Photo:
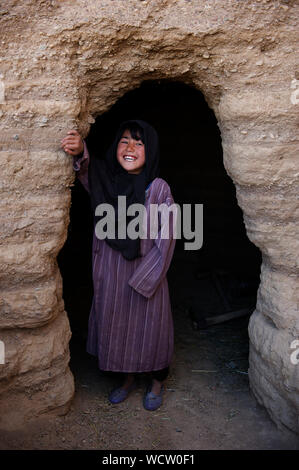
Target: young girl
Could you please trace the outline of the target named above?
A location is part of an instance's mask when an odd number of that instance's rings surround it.
[[[114,404],[122,402],[135,387],[135,373],[151,372],[152,382],[146,391],[143,401],[146,410],[156,410],[162,403],[163,383],[167,376],[173,352],[173,323],[166,274],[171,261],[175,245],[172,222],[169,225],[169,235],[167,239],[161,237],[161,225],[156,239],[151,239],[149,233],[145,239],[117,238],[98,239],[94,230],[93,241],[93,279],[94,293],[88,327],[87,352],[98,357],[99,370],[121,372],[125,374],[123,385],[112,391],[109,396],[109,401]],[[90,157],[86,144],[76,130],[69,131],[61,143],[64,151],[73,157],[73,166],[81,182],[89,193],[94,214],[97,206],[102,203],[108,203],[114,207],[116,228],[120,220],[117,212],[118,204],[118,196],[126,196],[126,207],[134,203],[142,204],[146,207],[148,229],[150,224],[149,210],[150,204],[165,204],[169,206],[174,203],[169,186],[164,180],[158,177],[159,153],[157,132],[144,121],[137,120],[122,123],[112,144],[103,158]],[[97,217],[93,218],[96,226]]]

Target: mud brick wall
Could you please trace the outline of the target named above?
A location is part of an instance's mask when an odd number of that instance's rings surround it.
[[[5,343],[5,364],[0,365],[0,428],[11,428],[45,412],[65,413],[74,395],[74,381],[68,366],[70,329],[62,298],[61,277],[55,259],[65,241],[69,219],[70,187],[74,179],[70,158],[60,150],[60,141],[67,129],[77,126],[85,137],[95,117],[108,109],[121,96],[147,79],[174,79],[198,87],[215,114],[221,131],[225,168],[236,185],[238,202],[243,211],[248,237],[261,249],[263,260],[257,307],[250,320],[250,385],[258,401],[265,406],[278,425],[299,433],[299,366],[290,361],[292,341],[299,339],[298,298],[298,136],[297,129],[299,77],[295,62],[298,9],[295,1],[279,0],[242,1],[226,0],[155,0],[58,1],[25,0],[21,2],[7,0],[0,10],[0,151],[1,165],[0,188],[0,339]]]

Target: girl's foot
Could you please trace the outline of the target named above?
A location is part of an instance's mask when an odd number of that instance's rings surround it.
[[[113,390],[112,391],[109,395],[109,399],[110,403],[115,404],[121,403],[123,401],[128,397],[129,393],[135,389],[136,388],[136,384],[134,378],[134,374],[128,374],[126,380],[122,386]]]
[[[150,411],[154,411],[159,408],[162,404],[162,397],[164,389],[163,383],[153,379],[152,386],[149,386],[147,390],[143,399],[143,404],[145,409]]]

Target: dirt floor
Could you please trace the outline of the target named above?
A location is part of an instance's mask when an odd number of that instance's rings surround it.
[[[84,353],[84,343],[77,342],[77,351],[73,351],[71,366],[76,379],[76,394],[69,413],[63,417],[43,419],[30,425],[23,431],[8,432],[1,436],[0,449],[143,449],[148,450],[223,449],[299,449],[298,442],[277,429],[264,409],[258,405],[250,393],[247,374],[247,352],[246,329],[248,318],[239,319],[201,331],[194,331],[191,326],[185,327],[188,319],[183,311],[175,310],[176,328],[176,342],[175,357],[166,388],[163,406],[155,412],[148,412],[143,408],[142,399],[146,383],[146,376],[140,377],[138,389],[132,393],[126,401],[118,405],[110,405],[107,399],[108,392],[117,383],[116,378],[101,375],[98,370],[96,360]]]
[[[64,416],[43,418],[20,431],[1,433],[0,449],[80,449],[129,450],[142,449],[146,450],[231,449],[299,449],[299,439],[277,429],[264,408],[259,405],[251,394],[248,381],[248,337],[247,328],[249,316],[233,320],[202,330],[194,330],[188,310],[188,299],[196,287],[196,280],[177,270],[170,274],[170,284],[177,283],[176,275],[185,280],[181,289],[172,294],[175,329],[175,352],[164,396],[164,402],[161,408],[153,413],[143,409],[142,400],[147,381],[146,375],[139,376],[138,388],[120,405],[110,405],[106,396],[112,388],[119,383],[119,377],[101,373],[98,369],[96,359],[85,352],[85,332],[74,331],[71,343],[71,368],[75,377],[76,393],[68,414]]]

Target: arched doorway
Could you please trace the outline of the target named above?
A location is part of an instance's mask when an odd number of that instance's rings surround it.
[[[209,349],[208,369],[226,368],[227,372],[223,379],[231,387],[233,382],[236,388],[242,384],[248,388],[248,320],[255,307],[256,295],[259,282],[261,258],[260,252],[247,238],[242,213],[237,203],[234,184],[224,169],[220,131],[213,111],[209,108],[201,92],[181,82],[161,80],[144,82],[137,88],[127,93],[112,106],[110,110],[98,117],[92,126],[86,141],[91,153],[98,151],[100,141],[102,149],[108,146],[120,122],[127,119],[143,119],[151,123],[159,132],[161,152],[161,175],[170,185],[175,201],[181,205],[185,203],[203,204],[204,217],[203,226],[203,247],[196,251],[184,251],[184,240],[178,240],[175,253],[168,276],[177,332],[177,352],[188,339],[190,327],[197,328],[198,348],[202,371],[207,369],[206,360],[201,354],[201,339]],[[64,296],[73,334],[71,342],[71,367],[75,375],[79,363],[84,364],[85,346],[88,318],[92,295],[91,272],[91,232],[92,220],[88,196],[78,180],[74,185],[68,239],[59,256],[60,269],[64,277]],[[228,349],[231,335],[234,339],[232,346]],[[174,362],[174,367],[180,375],[180,369]],[[96,363],[92,359],[92,368]]]

